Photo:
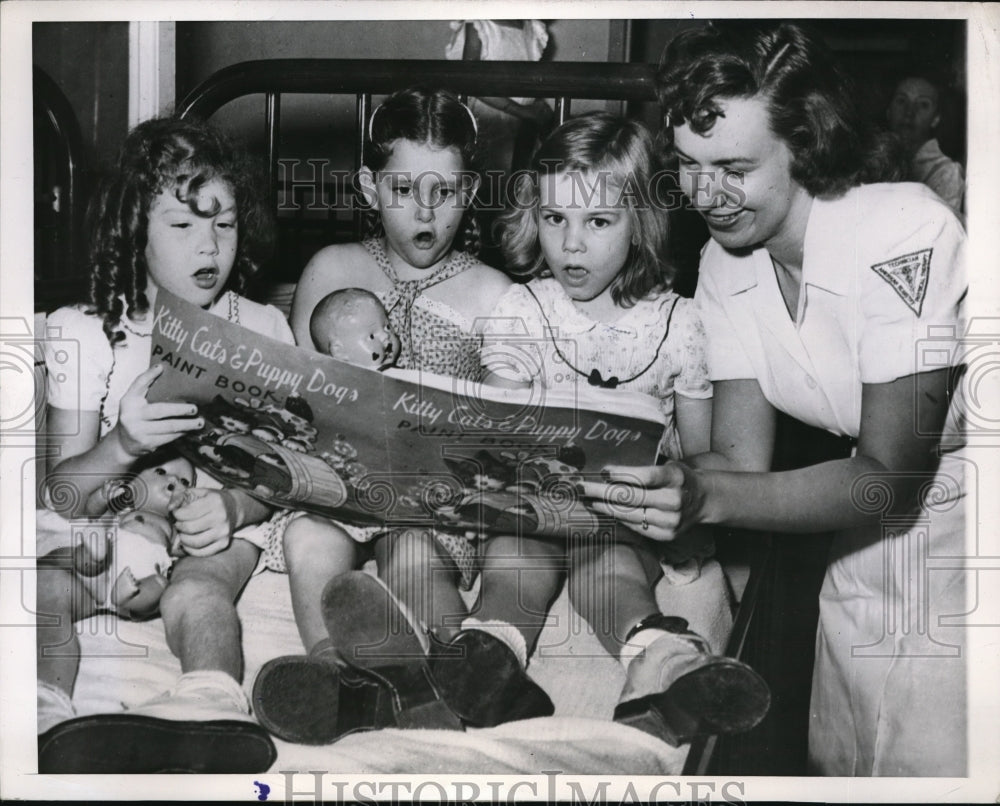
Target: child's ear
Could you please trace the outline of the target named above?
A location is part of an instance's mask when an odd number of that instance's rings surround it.
[[[372,171],[366,166],[363,165],[358,175],[360,191],[365,202],[370,209],[377,209],[378,198],[375,177]]]

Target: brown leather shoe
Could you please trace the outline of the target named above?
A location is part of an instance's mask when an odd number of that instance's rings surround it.
[[[289,742],[312,745],[330,744],[351,733],[390,727],[414,727],[448,729],[461,729],[458,719],[438,698],[426,676],[426,667],[416,664],[387,666],[364,669],[345,666],[341,668],[325,660],[310,656],[286,656],[268,661],[259,672],[253,686],[253,704],[257,719],[270,733]]]
[[[410,616],[381,581],[372,575],[359,571],[343,574],[330,581],[324,590],[322,604],[325,624],[332,643],[354,679],[376,684],[383,690],[378,694],[378,713],[383,714],[386,708],[390,709],[395,727],[463,730],[462,723],[442,699],[427,665],[426,648],[429,644],[422,628],[411,620]]]
[[[39,773],[144,774],[173,773],[254,773],[267,771],[276,760],[277,752],[267,732],[255,722],[236,720],[185,721],[123,713],[80,717],[60,723],[38,737],[38,755]]]
[[[430,669],[437,686],[448,705],[466,724],[478,727],[488,727],[517,720],[553,715],[553,703],[544,690],[528,677],[511,648],[491,634],[477,629],[460,631],[451,641],[432,646]]]
[[[660,621],[643,620],[645,625],[669,631],[646,648],[643,655],[631,662],[621,703],[615,709],[614,720],[654,735],[676,747],[698,736],[746,732],[755,726],[765,717],[770,705],[770,691],[765,681],[751,667],[735,659],[712,654],[705,639],[688,629],[685,619],[664,616]]]

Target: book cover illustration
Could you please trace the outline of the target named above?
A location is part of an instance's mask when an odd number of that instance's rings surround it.
[[[354,366],[313,351],[278,342],[213,315],[161,290],[154,306],[152,359],[165,365],[148,398],[196,403],[206,426],[177,440],[179,450],[211,475],[270,504],[361,523],[436,527],[454,530],[565,535],[597,527],[597,518],[578,500],[573,482],[599,473],[604,464],[652,464],[664,428],[661,413],[649,396],[617,390],[610,392],[583,387],[578,395],[555,394],[540,389],[508,390],[416,371],[376,371]]]

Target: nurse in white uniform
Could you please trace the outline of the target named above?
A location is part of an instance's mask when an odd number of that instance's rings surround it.
[[[593,504],[632,528],[665,541],[696,522],[802,533],[837,530],[822,593],[810,719],[810,761],[814,772],[827,775],[962,776],[966,774],[966,688],[963,572],[947,559],[965,556],[961,428],[947,412],[965,294],[965,232],[951,210],[920,184],[878,184],[894,176],[875,139],[866,137],[847,82],[820,43],[793,24],[753,31],[730,24],[683,32],[667,49],[658,76],[658,91],[685,192],[707,223],[712,237],[702,254],[697,297],[709,340],[709,370],[716,389],[711,453],[657,468],[612,468],[612,479],[637,479],[647,487],[635,506]],[[777,411],[858,441],[854,456],[791,472],[770,471]],[[593,483],[586,492],[599,498],[605,490]]]

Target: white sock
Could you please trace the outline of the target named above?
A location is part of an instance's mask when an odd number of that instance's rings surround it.
[[[511,649],[515,655],[523,671],[527,667],[527,648],[525,639],[519,630],[510,623],[499,620],[489,620],[483,621],[469,616],[461,624],[461,630],[472,629],[479,630],[489,634],[501,641]]]
[[[619,655],[619,659],[627,673],[629,666],[633,660],[643,654],[646,648],[663,636],[672,634],[665,630],[654,628],[648,628],[641,630],[634,635],[627,644],[623,645]]]
[[[250,713],[250,705],[247,696],[239,682],[229,674],[220,670],[196,670],[180,674],[172,690],[174,694],[187,690],[194,690],[196,697],[199,689],[208,688],[213,702],[218,702],[219,694],[224,694],[228,699],[231,705],[242,712]]]
[[[177,679],[177,684],[184,683],[197,685],[204,684],[214,685],[228,690],[233,692],[238,691],[243,691],[240,685],[229,673],[219,670],[195,670],[181,674]]]

